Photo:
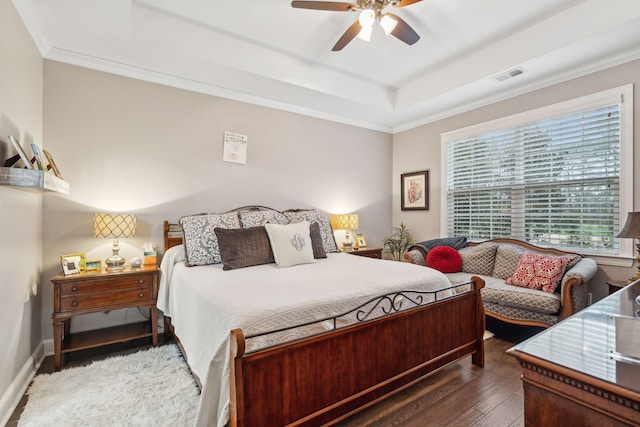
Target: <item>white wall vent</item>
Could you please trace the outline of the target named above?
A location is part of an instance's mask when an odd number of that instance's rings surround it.
[[[523,67],[518,67],[496,75],[491,77],[494,81],[501,82],[517,76],[521,75],[527,71]]]

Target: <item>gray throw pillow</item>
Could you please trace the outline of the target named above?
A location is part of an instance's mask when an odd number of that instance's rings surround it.
[[[498,245],[494,243],[485,242],[475,246],[471,246],[460,249],[459,252],[463,262],[462,267],[462,271],[472,274],[491,276],[494,266],[496,250]]]
[[[179,222],[182,227],[184,236],[183,240],[185,251],[187,266],[194,266],[220,263],[221,259],[216,235],[214,231],[216,227],[228,229],[233,228],[240,228],[240,222],[236,212],[221,214],[205,214],[186,216],[181,218]]]

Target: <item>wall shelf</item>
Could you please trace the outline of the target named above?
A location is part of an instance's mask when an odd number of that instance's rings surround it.
[[[54,174],[40,170],[25,169],[5,167],[0,167],[0,185],[16,187],[21,189],[30,190],[35,190],[50,191],[68,195],[70,191],[69,183],[55,176]]]

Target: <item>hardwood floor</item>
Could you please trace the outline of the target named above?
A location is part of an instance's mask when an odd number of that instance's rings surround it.
[[[485,367],[481,369],[472,365],[469,356],[447,367],[424,380],[340,423],[339,427],[388,427],[463,426],[512,427],[524,425],[522,384],[520,379],[521,369],[515,358],[506,355],[505,351],[517,343],[539,332],[540,328],[519,327],[488,319],[487,327],[497,335],[485,343]],[[148,339],[135,342],[104,347],[74,354],[74,359],[64,366],[78,366],[118,354],[132,353],[148,346]],[[15,427],[26,402],[26,396],[24,396],[6,426]],[[37,373],[53,373],[53,356],[47,356]]]

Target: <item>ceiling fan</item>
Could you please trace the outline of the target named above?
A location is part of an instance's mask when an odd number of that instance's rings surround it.
[[[350,26],[333,47],[331,51],[340,51],[357,36],[369,42],[374,23],[378,22],[387,35],[391,35],[412,46],[421,38],[406,22],[396,15],[382,11],[389,6],[396,7],[405,7],[423,0],[357,0],[357,3],[336,2],[328,1],[292,1],[291,5],[295,8],[332,11],[351,12],[360,11],[359,19]]]

